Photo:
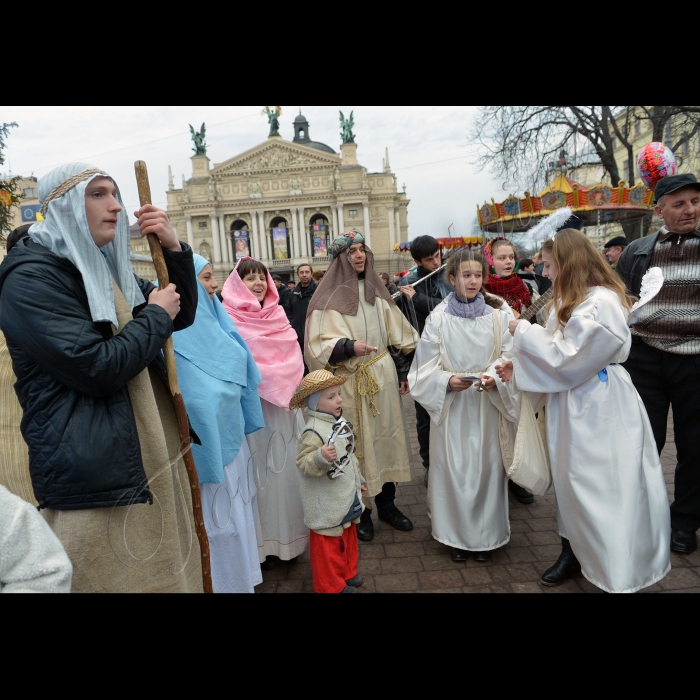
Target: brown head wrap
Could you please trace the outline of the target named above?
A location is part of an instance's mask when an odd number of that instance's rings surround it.
[[[331,265],[325,274],[311,300],[307,312],[307,319],[314,310],[333,310],[345,315],[355,316],[358,312],[359,300],[359,280],[358,275],[349,257],[349,245],[336,254]],[[365,286],[365,300],[374,305],[376,297],[380,297],[388,301],[392,301],[390,293],[379,276],[374,269],[374,257],[372,252],[365,244],[366,262],[364,274]]]

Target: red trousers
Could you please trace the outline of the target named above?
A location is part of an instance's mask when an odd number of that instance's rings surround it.
[[[310,532],[310,560],[312,571],[314,592],[319,593],[341,593],[346,586],[346,581],[356,576],[357,572],[358,552],[358,542],[355,523],[343,531],[342,537],[332,537],[319,535],[313,531]]]

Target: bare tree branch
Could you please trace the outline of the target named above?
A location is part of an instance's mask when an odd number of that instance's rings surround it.
[[[515,186],[536,190],[545,184],[549,161],[556,160],[564,150],[566,162],[575,166],[599,164],[608,175],[612,186],[617,187],[622,177],[615,157],[616,141],[623,146],[629,164],[627,177],[632,187],[636,180],[636,167],[633,131],[638,120],[652,123],[652,140],[673,143],[673,150],[678,149],[695,137],[700,130],[700,106],[486,106],[481,108],[475,120],[470,136],[475,148],[475,165],[491,172]]]

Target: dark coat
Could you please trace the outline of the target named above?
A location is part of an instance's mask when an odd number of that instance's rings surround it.
[[[284,284],[278,289],[279,299],[279,305],[283,307],[286,313],[288,314],[289,302],[291,293],[289,289]]]
[[[303,354],[304,348],[305,324],[307,311],[309,303],[318,286],[316,282],[312,280],[308,287],[302,287],[299,282],[296,287],[289,295],[286,308],[287,313],[290,323],[296,332]]]
[[[634,241],[626,247],[618,261],[615,271],[620,275],[626,284],[629,291],[635,296],[639,296],[641,288],[642,278],[648,269],[650,264],[652,254],[661,232],[657,231],[654,235],[641,238]]]
[[[194,323],[197,301],[197,287],[191,248],[182,243],[183,252],[163,251],[171,280],[180,295],[181,310],[174,323],[162,307],[145,303],[133,309],[133,319],[114,337],[110,322],[93,323],[80,271],[71,263],[26,237],[16,244],[0,266],[0,327],[5,335],[17,379],[15,389],[24,413],[20,428],[28,446],[32,483],[39,507],[66,510],[106,507],[148,502],[151,495],[142,462],[136,423],[126,384],[150,364],[165,378],[161,349],[174,330],[184,329]],[[154,287],[150,282],[136,278],[146,301]]]
[[[544,295],[552,286],[552,281],[542,275],[543,271],[543,263],[539,263],[534,269],[535,280],[538,286],[538,291],[540,295]]]
[[[396,303],[414,328],[422,335],[426,320],[432,311],[454,290],[451,286],[442,279],[443,272],[434,275],[424,282],[415,287],[415,294],[412,298],[412,304],[402,295],[396,299]],[[419,265],[416,271],[404,276],[399,282],[399,287],[412,284],[431,273]],[[415,314],[411,311],[415,309]]]

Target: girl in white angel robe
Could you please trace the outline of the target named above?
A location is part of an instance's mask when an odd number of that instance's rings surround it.
[[[629,305],[623,285],[583,233],[567,228],[543,246],[544,271],[554,282],[555,301],[545,328],[513,320],[510,325],[514,334],[513,359],[497,369],[503,380],[511,378],[519,391],[546,393],[545,414],[553,483],[557,498],[559,530],[564,548],[558,562],[543,574],[542,584],[559,585],[580,569],[589,582],[608,592],[633,592],[660,581],[670,570],[670,518],[666,486],[646,410],[626,371],[620,364],[627,359],[632,339],[627,323]],[[569,304],[570,317],[561,317],[563,307]],[[577,273],[587,271],[587,279]]]
[[[499,412],[513,422],[517,414],[517,406],[505,385],[495,381],[495,365],[500,363],[502,354],[513,346],[507,325],[514,316],[509,307],[501,300],[480,291],[487,268],[481,256],[469,253],[453,255],[448,265],[446,277],[456,290],[435,308],[427,320],[409,375],[409,384],[413,398],[425,407],[431,418],[430,444],[431,466],[428,493],[428,506],[433,536],[436,540],[453,548],[452,559],[465,562],[468,550],[474,552],[475,561],[488,561],[493,550],[506,544],[510,538],[507,476],[503,465],[499,436]],[[478,391],[475,383],[460,380],[462,376],[485,377],[487,391]]]

